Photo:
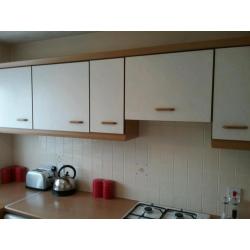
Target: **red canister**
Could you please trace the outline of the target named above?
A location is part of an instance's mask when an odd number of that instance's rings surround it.
[[[18,166],[12,166],[10,167],[11,171],[11,181],[14,181],[15,183],[16,179],[16,167]]]
[[[95,198],[99,198],[103,197],[103,179],[94,179],[93,182],[93,195]]]
[[[6,167],[1,169],[0,168],[1,183],[4,184],[10,183],[12,181],[11,174],[11,169],[10,167]]]
[[[103,180],[103,198],[108,199],[113,199],[114,197],[114,181],[110,180]]]
[[[15,166],[13,167],[14,171],[14,181],[19,182],[24,182],[26,177],[27,169],[27,168],[20,166]]]

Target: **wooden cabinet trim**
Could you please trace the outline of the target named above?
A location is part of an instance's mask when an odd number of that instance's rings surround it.
[[[183,43],[171,44],[159,46],[138,48],[132,49],[113,51],[101,52],[89,53],[85,53],[69,56],[58,57],[50,58],[46,58],[27,60],[2,63],[0,64],[0,68],[8,68],[39,65],[53,64],[72,62],[87,61],[92,60],[109,59],[114,58],[135,56],[148,55],[166,53],[179,52],[199,50],[208,49],[222,48],[233,47],[246,46],[250,45],[250,36],[245,37],[211,40],[196,42]]]
[[[159,112],[164,111],[168,111],[172,112],[175,111],[175,108],[171,107],[166,108],[160,107],[162,108],[155,108],[155,111],[161,111]]]
[[[138,121],[126,120],[125,123],[125,133],[123,134],[98,133],[90,132],[79,132],[57,131],[47,130],[25,129],[20,129],[4,128],[0,128],[0,133],[16,134],[33,135],[55,136],[62,137],[84,138],[89,139],[113,140],[116,141],[125,141],[138,137],[139,133],[139,123]]]
[[[224,125],[223,127],[224,129],[239,130],[247,130],[248,128],[248,126],[244,125]]]
[[[233,149],[248,150],[250,150],[250,141],[242,141],[232,140],[228,140],[212,139],[212,147],[215,148]]]

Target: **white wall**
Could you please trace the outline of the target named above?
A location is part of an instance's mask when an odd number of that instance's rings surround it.
[[[51,137],[27,136],[14,136],[14,162],[34,168],[41,164],[53,164],[60,165],[68,163],[76,166],[81,190],[91,190],[91,179],[98,177],[102,177],[114,179],[119,183],[117,192],[119,196],[134,199],[159,203],[164,205],[181,207],[220,215],[222,197],[226,186],[237,186],[243,189],[243,200],[241,208],[241,216],[250,218],[250,151],[227,150],[211,149],[211,125],[200,124],[153,122],[141,122],[139,138],[126,142],[117,142]],[[20,44],[12,48],[12,60],[16,60],[74,54],[81,52],[89,52],[105,50],[111,50],[158,45],[169,43],[193,41],[245,35],[246,33],[240,33],[227,32],[223,33],[213,32],[153,32],[101,32],[72,37],[62,38],[45,41]]]
[[[8,134],[0,134],[0,168],[7,166],[9,166],[13,164],[13,136]]]
[[[213,39],[217,39],[229,37],[246,36],[246,35],[250,36],[250,32],[96,32],[71,37],[59,38],[41,41],[20,44],[12,46],[11,60],[19,60],[59,56],[77,54],[77,53],[92,52],[116,50],[160,45],[204,40]]]

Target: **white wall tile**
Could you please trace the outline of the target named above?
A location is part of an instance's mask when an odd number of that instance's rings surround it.
[[[113,142],[113,163],[112,161],[113,167],[113,178],[116,182],[123,183],[124,183],[124,146],[123,142]]]
[[[203,175],[202,184],[202,208],[203,212],[204,210],[212,214],[217,214],[218,209],[217,205],[217,201],[220,196],[218,195],[219,189],[218,184],[219,186],[219,178],[217,173],[210,173]],[[219,201],[221,201],[220,198]]]
[[[223,175],[231,176],[235,176],[236,172],[236,169],[239,163],[237,151],[231,150],[220,150],[220,173]]]
[[[159,204],[169,206],[173,206],[174,202],[173,184],[173,183],[170,182],[160,186],[159,191]]]
[[[249,176],[249,180],[250,180],[250,155],[248,151],[238,151],[238,163],[236,169],[236,175],[238,175]]]
[[[137,171],[136,167],[136,162],[135,158],[136,154],[135,148],[135,140],[131,140],[123,143],[125,144],[124,147],[124,184],[126,184],[126,186],[135,186],[135,176]]]
[[[188,176],[187,181],[188,179],[187,189],[188,205],[188,209],[193,210],[202,211],[202,185],[203,169],[203,165],[202,156],[200,160],[198,155],[197,159],[193,157],[192,158],[188,160]]]
[[[102,146],[103,142],[101,141],[93,141],[91,144],[91,164],[92,174],[92,178],[102,178]]]
[[[106,179],[113,179],[113,147],[112,142],[108,141],[103,145],[102,158],[102,177]]]
[[[121,197],[157,203],[162,205],[183,208],[215,214],[221,214],[223,196],[228,186],[237,186],[243,189],[242,202],[240,213],[244,217],[250,217],[250,151],[229,150],[215,149],[211,148],[211,125],[205,124],[166,122],[140,122],[140,137],[126,142],[120,142],[54,137],[32,136],[14,136],[14,162],[34,169],[40,164],[55,164],[60,166],[64,164],[71,164],[76,167],[79,186],[80,190],[92,191],[92,179],[101,177],[116,180],[116,194]],[[0,147],[2,142],[0,137]]]
[[[213,173],[217,175],[218,175],[219,171],[219,151],[216,149],[206,149],[208,150],[204,150],[204,175],[207,175]]]
[[[12,164],[13,164],[13,137],[12,135],[4,134],[0,134],[0,168],[3,167],[8,166]]]

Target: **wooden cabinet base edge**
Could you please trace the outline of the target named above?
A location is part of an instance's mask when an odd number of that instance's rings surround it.
[[[138,121],[126,120],[125,123],[125,133],[123,134],[98,133],[89,132],[76,132],[58,131],[46,130],[24,129],[2,128],[0,128],[0,133],[16,134],[25,135],[39,135],[50,136],[67,137],[80,138],[93,139],[108,140],[121,141],[125,141],[138,137],[139,133],[139,123]]]
[[[212,139],[212,147],[215,148],[233,149],[250,150],[250,141],[242,141],[232,140],[228,140]]]

